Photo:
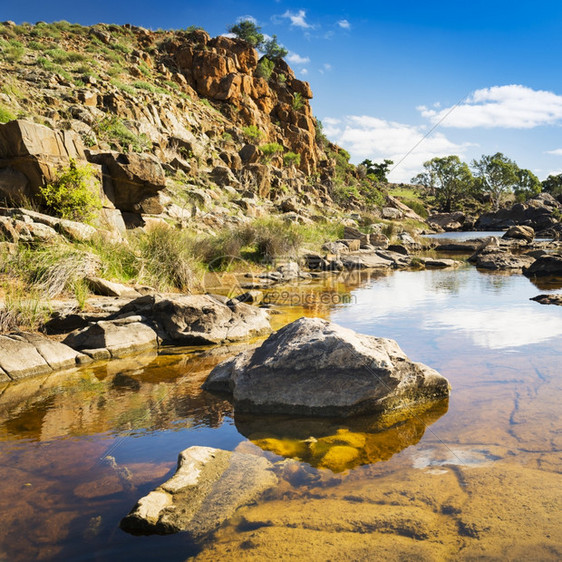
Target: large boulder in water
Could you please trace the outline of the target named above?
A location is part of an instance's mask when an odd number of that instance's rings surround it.
[[[450,387],[448,381],[434,370],[424,365],[410,361],[394,340],[360,334],[321,319],[301,318],[273,334],[258,348],[244,352],[217,366],[211,373],[203,387],[207,390],[232,392],[236,412],[345,417],[362,414],[407,408],[417,403],[438,400],[448,396]]]

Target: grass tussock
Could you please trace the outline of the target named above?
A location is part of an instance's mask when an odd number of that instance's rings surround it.
[[[269,266],[281,259],[296,259],[304,249],[318,249],[327,240],[342,237],[342,228],[331,223],[310,225],[287,223],[278,218],[268,218],[241,225],[226,227],[216,234],[199,234],[163,225],[141,233],[130,233],[123,241],[115,241],[99,236],[87,242],[63,243],[36,245],[19,244],[14,252],[0,251],[0,290],[4,295],[4,306],[0,308],[0,333],[21,327],[36,329],[49,318],[52,299],[74,297],[79,308],[84,308],[89,295],[86,277],[95,276],[122,283],[148,285],[159,291],[197,292],[202,289],[203,275],[208,271],[250,271],[258,267]]]

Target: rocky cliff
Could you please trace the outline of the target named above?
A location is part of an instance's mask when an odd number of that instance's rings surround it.
[[[312,94],[309,84],[298,79],[282,58],[268,67],[248,42],[222,36],[211,38],[204,30],[154,31],[131,26],[97,25],[88,28],[64,22],[18,26],[6,21],[0,25],[0,72],[4,78],[0,94],[0,135],[0,197],[8,203],[20,205],[37,197],[40,189],[54,180],[71,159],[90,163],[102,186],[103,222],[117,230],[146,224],[147,220],[188,221],[197,215],[211,227],[247,216],[261,216],[275,210],[295,215],[293,220],[306,220],[315,214],[324,215],[326,206],[332,205],[339,165],[339,183],[346,174],[351,182],[360,183],[359,176],[339,150],[322,136],[309,104]],[[360,207],[359,189],[349,200],[350,206]]]

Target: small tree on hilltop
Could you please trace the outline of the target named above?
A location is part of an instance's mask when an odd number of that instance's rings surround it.
[[[288,54],[288,50],[282,46],[277,42],[277,36],[273,35],[271,39],[263,43],[263,50],[265,55],[268,59],[272,61],[276,61],[283,58]]]
[[[235,35],[239,38],[244,40],[254,47],[259,48],[262,44],[264,40],[264,36],[261,32],[261,27],[257,25],[254,21],[248,19],[237,22],[238,23],[228,27],[227,30]]]

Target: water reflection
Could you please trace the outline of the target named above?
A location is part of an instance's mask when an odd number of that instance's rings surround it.
[[[231,415],[232,408],[228,401],[204,392],[200,388],[210,369],[230,354],[227,349],[185,355],[147,354],[137,357],[109,362],[72,373],[60,373],[42,377],[35,377],[6,385],[0,397],[0,439],[28,439],[40,441],[84,435],[128,431],[149,431],[203,426],[216,428],[221,426],[225,417]]]
[[[475,345],[489,349],[504,349],[539,343],[562,335],[562,316],[554,317],[549,311],[535,310],[523,307],[515,307],[509,310],[496,310],[491,315],[489,310],[475,310],[466,308],[450,309],[440,312],[435,312],[424,324],[424,329],[443,329],[452,330],[467,335]]]
[[[448,411],[448,398],[435,404],[422,406],[408,412],[410,417],[404,419],[404,414],[395,413],[382,416],[364,416],[346,420],[310,418],[292,418],[277,416],[267,417],[263,416],[235,415],[235,421],[238,431],[262,449],[283,457],[303,461],[316,468],[328,469],[336,473],[360,466],[387,460],[400,451],[419,442],[425,433],[425,429]]]

